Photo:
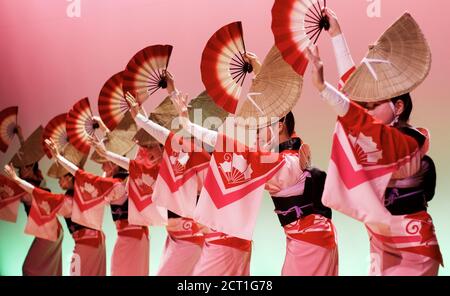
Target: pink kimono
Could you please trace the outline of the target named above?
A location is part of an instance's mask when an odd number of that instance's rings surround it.
[[[160,167],[159,164],[150,164],[143,159],[141,160],[130,160],[129,167],[129,176],[127,184],[128,198],[128,220],[131,224],[147,226],[148,225],[154,225],[158,226],[167,224],[167,211],[165,208],[157,206],[153,199],[153,191]]]
[[[126,192],[125,187],[119,179],[99,177],[79,169],[76,171],[75,178],[74,191],[75,191],[72,215],[73,221],[80,224],[93,229],[101,230],[102,226],[104,209],[107,200],[114,200],[123,196]]]
[[[220,232],[213,231],[206,229],[204,236],[205,238],[205,242],[200,259],[195,267],[193,274],[195,276],[250,276],[250,265],[252,241],[230,236]]]
[[[265,183],[274,176],[284,163],[278,154],[274,154],[257,151],[253,152],[238,142],[222,134],[218,134],[215,150],[211,159],[198,204],[194,214],[194,219],[200,223],[209,227],[210,231],[205,233],[205,245],[199,262],[194,271],[194,275],[207,275],[211,276],[228,275],[249,275],[253,231],[263,192]]]
[[[114,248],[111,261],[111,276],[149,276],[150,245],[148,229],[146,226],[130,225],[126,219],[115,220],[116,227],[118,232],[118,236]]]
[[[118,236],[114,248],[111,261],[111,275],[116,276],[147,276],[149,273],[149,256],[150,248],[148,228],[147,226],[133,224],[129,223],[129,204],[130,200],[125,193],[121,198],[111,202],[111,211],[113,220],[116,226]]]
[[[179,217],[180,218],[170,218],[167,228],[168,235],[166,241],[163,254],[157,275],[164,276],[188,276],[193,275],[194,268],[197,264],[201,254],[204,242],[203,234],[198,224],[196,223],[192,219]]]
[[[285,164],[266,185],[272,197],[278,217],[286,235],[286,255],[281,275],[290,276],[333,276],[338,275],[338,252],[334,227],[331,220],[331,210],[322,204],[321,200],[326,173],[314,168],[301,171],[298,155],[302,143],[300,138],[294,137],[279,145],[279,149],[285,160]],[[277,187],[279,190],[272,189]]]
[[[64,216],[69,230],[71,233],[75,241],[75,247],[73,253],[70,269],[70,275],[106,275],[106,254],[104,242],[104,237],[103,232],[87,228],[72,221],[70,217],[72,212],[73,202],[73,191],[69,190],[66,195],[60,194],[53,194],[36,188],[33,192],[33,196],[36,201],[47,201],[51,204],[52,200],[58,203],[58,214]],[[58,232],[61,234],[56,242],[59,244],[59,248],[61,248],[62,232],[59,227]],[[46,254],[42,248],[42,252],[37,257],[43,257],[42,254]],[[52,253],[53,258],[58,258],[54,252]],[[41,244],[37,244],[37,246],[41,246]]]
[[[192,142],[176,135],[171,132],[167,138],[165,143],[164,150],[160,167],[154,190],[154,200],[157,204],[166,208],[172,212],[183,217],[192,218],[196,207],[198,194],[201,189],[203,176],[206,172],[209,164],[210,156],[207,152],[200,147],[195,146]]]
[[[384,125],[376,121],[364,110],[352,102],[347,114],[340,118],[337,126],[327,182],[324,194],[324,203],[365,223],[371,239],[371,265],[370,274],[375,275],[437,275],[439,264],[443,263],[432,221],[424,206],[428,200],[423,199],[421,210],[413,211],[409,214],[398,214],[388,207],[390,197],[386,190],[392,182],[406,183],[401,181],[421,174],[422,165],[426,144],[420,147],[416,139],[395,128]],[[399,191],[408,190],[408,186],[390,189],[390,193],[394,194],[394,199],[403,198]],[[422,198],[427,193],[418,186],[420,192],[403,195],[410,198],[414,196]],[[335,194],[338,187],[341,194]],[[365,191],[365,199],[360,198]]]
[[[0,220],[11,222],[16,222],[18,211],[21,199],[26,193],[26,192],[21,189],[17,184],[6,177],[0,174]]]
[[[31,207],[26,203],[24,203],[28,216],[25,233],[36,236],[28,252],[22,267],[23,275],[36,276],[49,276],[53,275],[58,276],[62,275],[62,246],[63,232],[61,226],[56,218],[56,214],[62,204],[63,199],[59,196],[56,200],[52,200],[47,197],[52,194],[39,188],[35,188],[31,196]],[[41,193],[46,197],[40,199]]]

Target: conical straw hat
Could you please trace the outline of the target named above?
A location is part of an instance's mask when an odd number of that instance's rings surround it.
[[[204,91],[195,98],[190,101],[188,108],[190,121],[197,124],[201,125],[209,129],[217,130],[221,124],[222,124],[229,113],[225,111],[216,104],[212,98],[208,95],[206,91]],[[199,117],[201,113],[201,118]]]
[[[179,116],[169,96],[167,96],[161,104],[150,114],[149,119],[162,126],[172,131],[172,120]],[[150,146],[158,144],[158,141],[144,130],[140,128],[134,137],[134,141],[141,146]],[[181,128],[181,126],[178,127]]]
[[[10,161],[15,167],[22,167],[33,164],[39,161],[43,157],[45,153],[42,146],[42,136],[44,130],[42,126],[39,126],[25,141],[24,143]]]
[[[260,73],[254,78],[246,100],[236,115],[236,121],[238,125],[244,126],[253,129],[268,125],[278,120],[286,115],[295,105],[301,94],[303,78],[293,70],[291,66],[285,62],[276,46],[273,46],[267,55],[262,65]]]
[[[88,155],[83,153],[78,150],[72,145],[68,142],[65,147],[62,149],[61,154],[62,156],[80,168],[82,168],[84,165],[87,159]],[[55,161],[50,167],[47,173],[48,176],[54,178],[59,178],[64,176],[69,173],[62,165],[58,164]]]
[[[395,22],[378,40],[373,46],[370,46],[368,52],[360,65],[346,83],[343,90],[352,100],[366,102],[371,102],[389,99],[412,91],[424,80],[430,71],[431,63],[431,53],[427,42],[419,26],[409,13],[405,13],[402,17]]]
[[[124,155],[131,151],[135,144],[133,138],[137,131],[137,127],[134,121],[129,112],[127,112],[121,121],[114,130],[107,134],[106,138],[104,143],[107,150],[115,153],[120,155]],[[107,161],[95,151],[94,152],[90,159],[98,163],[102,163]]]

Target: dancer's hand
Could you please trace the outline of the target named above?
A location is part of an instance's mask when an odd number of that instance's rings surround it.
[[[95,121],[93,122],[98,124],[100,129],[105,133],[106,133],[106,134],[110,132],[110,131],[99,116],[94,116],[93,115],[92,120]]]
[[[312,65],[312,78],[314,86],[321,92],[325,89],[324,70],[323,63],[320,58],[319,51],[317,46],[313,45],[311,48],[307,48],[306,50],[306,54],[308,59]]]
[[[255,76],[259,74],[261,70],[261,63],[258,58],[257,55],[251,52],[246,52],[244,58],[245,61],[251,64],[253,68],[253,72]]]
[[[106,158],[107,158],[107,150],[103,142],[94,137],[89,137],[89,140],[90,144],[101,157]]]
[[[338,35],[342,34],[342,32],[336,15],[334,11],[328,8],[323,8],[322,11],[328,18],[328,22],[329,20],[330,27],[328,31],[330,37],[334,37]]]
[[[176,89],[175,84],[174,77],[169,71],[165,70],[163,72],[164,77],[165,76],[167,84],[167,91],[170,96]]]
[[[133,95],[132,96],[130,92],[127,92],[125,96],[125,98],[127,102],[130,107],[130,113],[133,119],[142,111],[145,115],[145,112],[141,106],[139,104]]]
[[[6,165],[5,164],[4,171],[7,177],[13,181],[17,181],[19,178],[16,173],[15,169],[12,164]]]
[[[17,125],[15,128],[14,132],[18,135],[19,141],[21,145],[23,145],[25,141],[24,136],[23,138],[23,133],[22,129],[20,125]]]
[[[185,118],[189,119],[188,108],[188,94],[184,94],[180,93],[171,97],[173,104],[178,113],[181,118]]]
[[[303,171],[311,167],[311,152],[309,144],[303,143],[300,148],[298,154],[299,152],[299,161],[301,170]]]
[[[45,139],[45,141],[44,141],[47,148],[48,148],[52,155],[52,157],[56,159],[60,154],[59,150],[56,144],[52,139],[48,138],[49,139]]]

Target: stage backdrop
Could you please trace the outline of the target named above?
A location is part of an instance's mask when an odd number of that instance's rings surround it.
[[[203,89],[200,74],[200,57],[206,41],[219,27],[236,20],[242,20],[247,48],[263,58],[273,44],[273,37],[270,29],[272,0],[73,0],[0,0],[0,76],[0,109],[17,104],[20,109],[19,121],[26,136],[40,124],[45,125],[50,118],[67,110],[78,99],[88,96],[95,113],[99,91],[106,79],[123,68],[136,51],[153,44],[172,44],[174,48],[170,68],[180,89],[192,95],[200,93]],[[450,9],[450,2],[442,0],[425,1],[413,0],[329,0],[328,5],[336,11],[356,62],[360,61],[370,44],[395,20],[405,11],[411,12],[421,26],[430,44],[433,55],[433,66],[428,78],[413,94],[414,105],[412,124],[429,128],[432,136],[431,155],[436,162],[438,178],[436,195],[430,205],[429,210],[434,219],[438,237],[447,267],[450,261],[450,221],[448,213],[450,206],[450,159],[448,155],[449,144],[450,108],[450,60],[448,56],[450,19],[441,15]],[[323,169],[327,169],[335,117],[330,108],[320,101],[317,91],[312,86],[308,68],[302,96],[294,111],[297,122],[296,132],[312,147],[314,164]],[[266,194],[257,225],[250,272],[254,275],[280,275],[285,251],[285,238],[274,213],[270,198]],[[334,212],[339,244],[339,269],[341,275],[367,275],[369,263],[368,237],[363,225]],[[22,263],[33,238],[24,234],[25,213],[22,209],[17,224],[0,222],[0,275],[20,275]],[[326,75],[329,82],[337,83],[337,71],[328,34],[322,34],[319,44],[326,68]],[[151,228],[151,275],[157,271],[166,234],[164,228]],[[109,211],[104,216],[108,259],[109,259],[117,236]],[[68,266],[73,245],[73,241],[64,225],[65,235],[63,248],[64,274],[68,275]],[[7,153],[0,156],[2,167],[19,147],[16,139]],[[54,180],[46,179],[53,192],[61,192]],[[89,162],[87,170],[100,174],[100,167]],[[51,162],[45,158],[40,164],[45,172]],[[440,275],[450,275],[449,267],[440,270]],[[155,97],[166,95],[160,91]]]

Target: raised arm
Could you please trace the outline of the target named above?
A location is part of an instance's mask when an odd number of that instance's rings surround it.
[[[341,79],[340,84],[344,83],[355,69],[355,65],[353,60],[348,46],[346,40],[342,31],[336,15],[332,10],[328,8],[324,8],[324,14],[328,17],[330,25],[328,32],[331,38],[336,60],[339,76]]]
[[[312,65],[312,70],[313,74],[312,77],[314,86],[318,89],[321,95],[322,99],[328,103],[334,110],[338,116],[342,116],[346,115],[349,109],[350,101],[345,95],[337,91],[333,86],[326,82],[324,78],[323,65],[319,55],[319,51],[317,47],[313,47],[312,49],[307,49],[306,52],[309,60]]]
[[[340,116],[339,120],[352,136],[359,136],[359,132],[370,136],[375,143],[384,151],[390,151],[387,153],[383,153],[383,159],[384,163],[389,163],[396,162],[405,158],[413,156],[418,150],[418,144],[415,139],[407,135],[403,134],[397,129],[387,125],[377,120],[364,109],[348,99],[345,95],[341,93],[329,84],[325,82],[323,71],[323,64],[320,58],[317,46],[307,50],[307,54],[312,66],[312,75],[313,83],[320,92],[322,97],[335,111]]]
[[[188,115],[188,110],[187,106],[188,96],[184,94],[177,94],[172,96],[173,103],[179,114],[180,121],[184,129],[190,133],[193,137],[213,147],[215,147],[217,141],[218,133],[191,122]]]
[[[171,131],[147,118],[147,116],[144,116],[141,112],[145,113],[145,110],[139,105],[134,97],[130,93],[126,93],[126,98],[130,106],[130,113],[133,118],[138,126],[143,129],[157,140],[160,144],[164,145]]]
[[[76,172],[80,169],[77,166],[65,158],[61,155],[57,146],[51,139],[45,139],[45,144],[50,151],[52,155],[58,163],[64,167],[68,172],[75,176]]]
[[[103,143],[97,140],[98,139],[91,138],[91,144],[99,155],[103,157],[121,167],[127,170],[129,170],[130,159],[128,158],[115,153],[107,150]]]
[[[5,165],[4,170],[7,177],[11,180],[17,184],[26,192],[30,194],[32,194],[33,191],[35,187],[31,184],[17,176],[15,169],[12,165]]]

